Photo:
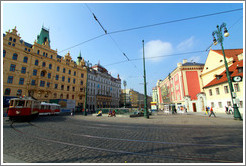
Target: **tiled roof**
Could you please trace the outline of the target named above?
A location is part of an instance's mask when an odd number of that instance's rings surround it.
[[[229,68],[229,72],[232,72],[231,77],[238,76],[242,76],[243,78],[243,72],[239,73],[238,72],[237,66],[238,67],[243,67],[243,60],[239,61],[238,60],[236,57],[236,62],[233,63]],[[221,78],[219,79],[216,78],[214,79],[205,86],[203,87],[205,88],[216,85],[227,82],[226,70],[225,70],[220,74]]]
[[[243,49],[225,49],[224,52],[225,52],[225,56],[228,58],[233,57],[235,59],[237,59],[237,55],[241,54],[242,52],[243,54]],[[223,55],[222,50],[213,50],[213,51],[222,55]]]
[[[32,44],[30,44],[26,42],[24,42],[24,45],[30,48],[32,48]]]
[[[187,62],[181,65],[184,66],[197,66],[195,65],[199,66],[203,66],[205,65],[201,63],[191,62]]]

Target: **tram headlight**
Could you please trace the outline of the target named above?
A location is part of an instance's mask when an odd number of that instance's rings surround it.
[[[20,114],[20,111],[16,111],[16,114]]]

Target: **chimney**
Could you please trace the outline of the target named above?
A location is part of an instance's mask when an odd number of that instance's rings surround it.
[[[187,63],[187,59],[183,59],[183,64]]]
[[[181,67],[182,65],[182,63],[180,61],[178,64],[177,62],[177,67]]]

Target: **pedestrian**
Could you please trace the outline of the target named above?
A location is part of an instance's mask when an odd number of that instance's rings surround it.
[[[229,107],[225,106],[225,111],[227,115],[228,113],[228,108]]]
[[[233,114],[232,108],[233,107],[229,106],[229,114],[232,113]]]
[[[184,107],[185,113],[187,113],[187,109],[188,108]]]
[[[215,118],[216,116],[213,110],[212,105],[210,109],[210,113],[209,117],[213,114]]]
[[[113,111],[109,110],[108,115],[108,117],[112,117],[112,112]]]
[[[207,114],[208,116],[209,112],[208,114],[209,107],[206,106],[206,110],[205,115]]]

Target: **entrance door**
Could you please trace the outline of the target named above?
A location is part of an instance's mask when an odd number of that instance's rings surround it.
[[[193,107],[193,112],[196,112],[196,103],[192,103]]]

